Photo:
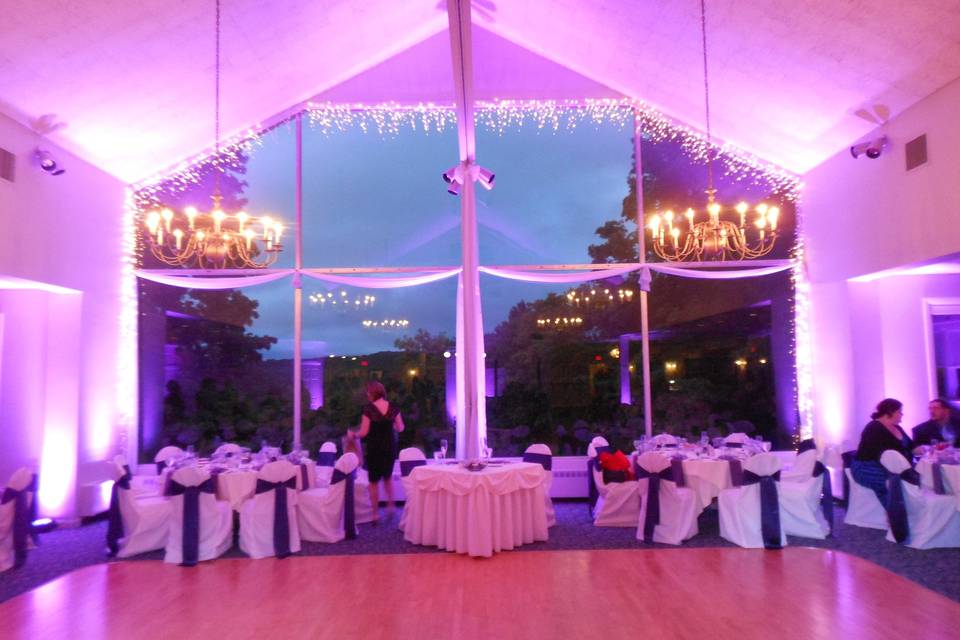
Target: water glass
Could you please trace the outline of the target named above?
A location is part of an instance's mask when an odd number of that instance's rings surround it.
[[[445,439],[441,439],[440,444],[440,448],[441,458],[446,458],[448,447],[448,441]]]

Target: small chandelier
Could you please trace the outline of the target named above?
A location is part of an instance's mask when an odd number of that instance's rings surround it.
[[[243,211],[233,214],[226,214],[221,207],[222,198],[220,184],[224,169],[220,157],[220,0],[216,0],[215,91],[215,146],[213,165],[216,171],[214,191],[211,197],[212,205],[208,212],[202,212],[190,205],[177,212],[168,207],[147,212],[144,217],[145,236],[153,256],[168,265],[182,267],[193,265],[202,268],[264,268],[273,264],[282,250],[281,238],[284,230],[282,223],[268,216],[253,217]]]
[[[746,218],[752,207],[744,201],[726,210],[716,199],[716,190],[713,184],[713,161],[715,154],[712,142],[707,56],[705,0],[700,0],[705,105],[707,170],[708,176],[706,219],[697,221],[698,212],[690,207],[683,214],[684,223],[672,210],[653,215],[648,224],[655,254],[667,261],[703,260],[754,259],[769,254],[776,243],[780,208],[763,203],[752,208],[755,216],[750,224]],[[720,218],[726,213],[732,220]]]
[[[385,319],[380,321],[372,320],[363,320],[361,325],[365,328],[372,329],[382,329],[386,330],[407,328],[410,323],[408,319]]]

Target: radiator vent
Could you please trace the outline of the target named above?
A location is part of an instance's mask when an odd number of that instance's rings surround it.
[[[906,169],[908,171],[923,165],[927,162],[927,148],[926,135],[924,134],[906,143],[905,147]]]
[[[6,149],[0,148],[0,179],[10,182],[14,182],[15,176],[15,164],[16,156]]]

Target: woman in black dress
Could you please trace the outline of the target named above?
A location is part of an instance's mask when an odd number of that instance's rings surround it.
[[[357,436],[364,440],[364,465],[368,473],[370,498],[375,512],[375,523],[379,518],[378,482],[382,481],[388,502],[388,514],[394,511],[394,501],[392,483],[392,473],[397,454],[397,447],[395,434],[403,431],[405,427],[398,407],[393,406],[385,397],[386,393],[385,389],[379,381],[371,380],[366,383],[366,392],[368,403],[364,406],[360,427]]]
[[[873,490],[882,504],[886,505],[887,494],[886,481],[889,474],[880,462],[880,458],[885,450],[894,450],[900,452],[910,461],[913,444],[900,425],[903,416],[902,403],[895,399],[889,398],[883,400],[877,405],[877,409],[871,416],[871,422],[866,425],[862,432],[860,441],[851,468],[851,472],[856,482]]]

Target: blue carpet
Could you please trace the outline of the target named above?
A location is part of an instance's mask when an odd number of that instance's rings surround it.
[[[885,532],[843,525],[843,509],[837,509],[836,518],[838,525],[833,537],[823,541],[791,537],[788,544],[837,550],[864,558],[956,601],[960,601],[960,549],[914,550],[885,541]],[[39,548],[31,551],[25,566],[0,574],[0,602],[25,592],[68,572],[86,566],[107,561],[104,553],[105,521],[99,521],[77,528],[58,530],[42,535]],[[584,501],[556,501],[558,525],[550,529],[550,541],[522,546],[521,550],[650,549],[667,545],[645,545],[637,541],[635,528],[599,528],[593,526]],[[400,553],[438,553],[437,549],[414,545],[404,541],[402,533],[396,529],[397,515],[389,522],[382,522],[379,526],[361,525],[359,538],[335,544],[303,542],[302,555],[393,554]],[[700,534],[686,543],[685,547],[734,547],[720,537],[717,511],[709,508],[699,518]],[[163,553],[158,551],[139,556],[133,560],[161,560]],[[235,545],[224,557],[245,557]],[[756,553],[775,553],[758,549]]]

